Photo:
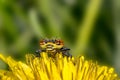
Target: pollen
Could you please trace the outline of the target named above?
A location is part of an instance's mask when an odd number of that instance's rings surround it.
[[[0,59],[4,61],[9,67],[9,70],[0,70],[0,80],[120,80],[117,75],[114,71],[114,68],[110,68],[106,66],[102,66],[98,65],[98,63],[91,60],[85,60],[84,56],[80,56],[79,58],[69,57],[64,56],[61,54],[55,54],[57,55],[53,58],[54,57],[48,57],[45,52],[41,53],[41,57],[36,57],[32,54],[27,54],[26,57],[26,63],[25,63],[21,61],[17,61],[15,60],[11,57],[6,57],[2,55],[0,55]]]

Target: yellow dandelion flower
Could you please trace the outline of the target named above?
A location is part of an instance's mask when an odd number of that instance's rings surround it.
[[[78,59],[74,59],[74,57],[63,57],[62,54],[55,54],[57,55],[53,58],[46,55],[48,53],[41,53],[41,57],[35,57],[35,56],[31,54],[27,54],[26,57],[26,63],[24,63],[20,61],[15,61],[13,58],[9,57],[5,57],[2,55],[0,55],[0,59],[4,61],[9,66],[9,70],[0,70],[0,80],[120,80],[115,72],[113,68],[109,68],[106,66],[101,66],[96,63],[94,63],[91,61],[89,61],[85,60],[83,56],[79,57]]]

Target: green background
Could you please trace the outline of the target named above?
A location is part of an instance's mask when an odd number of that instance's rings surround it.
[[[74,56],[79,57],[77,56],[83,55],[88,59],[97,60],[99,64],[105,65],[116,68],[114,69],[120,73],[120,65],[119,61],[120,53],[119,47],[120,49],[120,42],[119,38],[120,26],[119,28],[120,17],[119,13],[120,5],[119,7],[120,1],[118,0],[0,0],[0,53],[4,54],[5,55],[9,55],[13,57],[17,60],[25,60],[24,56],[25,56],[26,53],[34,53],[38,48],[39,50],[39,43],[40,39],[62,39],[64,42],[66,47],[70,48],[71,49],[70,53]],[[0,67],[5,69],[5,64],[1,61]]]

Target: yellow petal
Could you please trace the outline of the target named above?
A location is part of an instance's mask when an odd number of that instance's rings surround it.
[[[74,57],[63,57],[61,53],[59,55],[57,52],[56,56],[52,57],[48,57],[47,53],[43,52],[45,53],[41,53],[41,57],[35,57],[35,56],[31,54],[27,54],[26,57],[26,63],[19,61],[15,61],[13,58],[9,57],[4,57],[4,56],[0,54],[0,59],[4,61],[9,66],[9,70],[0,70],[0,80],[119,80],[118,75],[114,72],[114,68],[109,68],[106,66],[101,66],[99,65],[95,62],[85,60],[83,56],[80,57],[75,59]]]

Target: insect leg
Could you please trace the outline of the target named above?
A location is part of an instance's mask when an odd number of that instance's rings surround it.
[[[69,57],[73,57],[72,56],[69,52],[70,49],[68,48],[64,48],[66,47],[62,48],[61,50],[63,54],[64,55]]]
[[[60,49],[63,51],[69,51],[71,49],[64,47]]]
[[[39,49],[40,50],[36,50],[35,53],[36,58],[37,57],[40,57],[40,53],[43,51]]]
[[[72,57],[72,55],[67,51],[64,51],[62,52],[63,54],[64,55],[68,57]]]

